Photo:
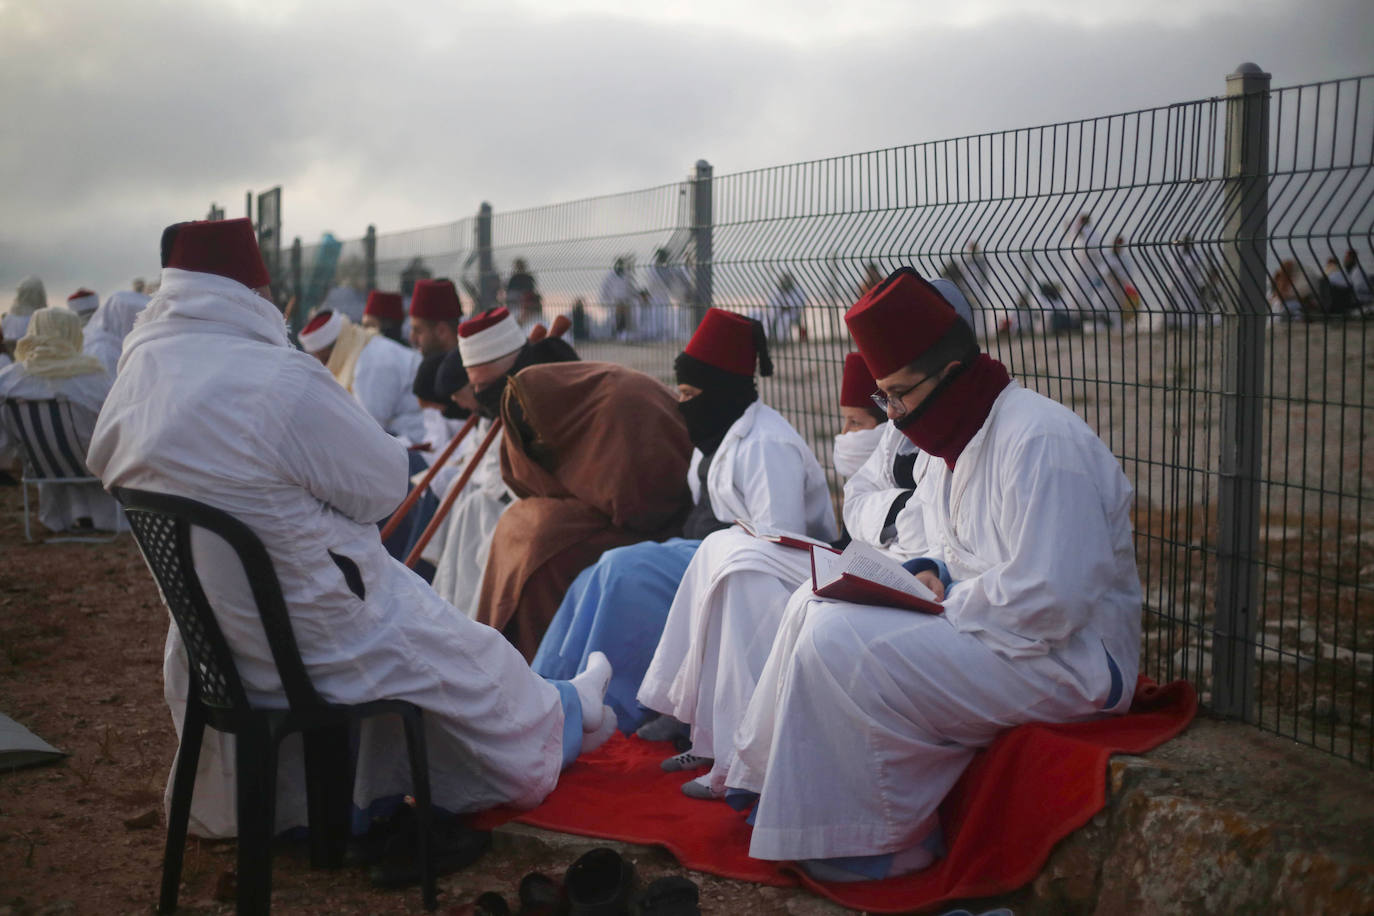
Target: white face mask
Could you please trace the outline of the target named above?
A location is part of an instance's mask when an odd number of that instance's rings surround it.
[[[869,430],[858,430],[837,435],[834,442],[833,455],[833,467],[846,479],[855,475],[868,459],[879,443],[885,424],[881,424],[877,427]]]

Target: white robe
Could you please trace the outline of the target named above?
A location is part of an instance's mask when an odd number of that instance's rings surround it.
[[[366,344],[357,359],[352,388],[354,396],[388,433],[403,439],[409,444],[424,442],[426,431],[419,403],[412,389],[422,357],[418,350],[408,348],[380,334],[376,334]]]
[[[17,430],[10,428],[9,410],[2,405],[9,399],[42,400],[61,398],[70,402],[72,419],[79,441],[72,446],[84,452],[90,441],[97,415],[112,383],[112,377],[103,370],[65,379],[49,379],[29,374],[21,363],[13,363],[0,370],[0,459],[23,451]],[[67,531],[78,518],[89,517],[96,529],[107,531],[128,530],[117,504],[98,483],[79,484],[39,484],[39,523],[54,532]]]
[[[733,737],[770,652],[788,597],[810,574],[809,552],[755,539],[736,526],[708,535],[694,554],[671,605],[663,633],[636,697],[641,705],[691,724],[692,753],[715,761],[708,777],[712,788],[721,793],[733,755]],[[875,446],[883,441],[883,431],[877,429]]]
[[[457,498],[449,514],[423,554],[424,558],[435,565],[434,591],[472,619],[476,617],[483,576],[491,548],[492,536],[501,516],[514,500],[502,478],[500,463],[501,438],[499,434],[492,442],[463,492]],[[440,473],[452,474],[446,489],[456,484],[476,448],[490,431],[491,421],[482,420],[464,440],[462,459]]]
[[[83,352],[99,359],[113,378],[121,352],[123,340],[131,330],[138,315],[147,304],[149,297],[141,293],[129,290],[118,292],[110,296],[97,310],[83,330]]]
[[[557,688],[532,674],[524,660],[497,631],[468,620],[384,550],[376,526],[406,495],[407,463],[404,446],[378,426],[316,360],[290,347],[281,316],[271,304],[233,280],[165,268],[160,290],[127,340],[117,379],[95,430],[88,460],[107,486],[129,486],[191,497],[229,512],[260,536],[273,560],[305,665],[317,691],[329,702],[352,703],[385,697],[411,700],[424,709],[435,804],[453,811],[472,811],[503,803],[535,805],[554,787],[562,762],[564,712]],[[234,655],[250,701],[281,704],[280,683],[242,573],[215,538],[194,541],[198,570]],[[232,738],[207,729],[192,812],[196,833],[221,837],[235,832]],[[373,719],[361,729],[355,802],[360,805],[410,790],[405,751],[397,722]],[[298,742],[286,743],[279,772],[277,829],[305,823]],[[187,673],[175,628],[167,647],[166,695],[179,731]],[[354,562],[365,588],[361,599],[349,587],[331,552]]]
[[[999,396],[987,420],[962,453],[952,474],[941,459],[919,456],[915,503],[927,555],[947,564],[954,583],[940,617],[824,600],[804,586],[793,595],[753,698],[735,737],[735,758],[726,785],[760,793],[749,854],[775,860],[874,855],[908,849],[930,834],[941,801],[977,751],[1009,727],[1026,722],[1084,720],[1128,708],[1137,671],[1141,601],[1130,520],[1132,493],[1115,458],[1081,420],[1065,407],[1012,383]]]

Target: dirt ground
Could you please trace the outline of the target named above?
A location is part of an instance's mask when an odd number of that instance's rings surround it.
[[[107,544],[29,544],[24,541],[18,487],[0,487],[0,698],[0,710],[70,756],[57,763],[0,774],[0,915],[155,913],[165,827],[161,796],[176,748],[175,730],[162,697],[162,650],[168,619],[152,580],[129,534]],[[297,914],[422,914],[418,888],[385,892],[371,887],[363,869],[311,870],[304,846],[280,843],[273,875],[273,912]],[[440,913],[454,913],[485,890],[500,893],[514,906],[519,878],[536,869],[559,879],[586,846],[502,842],[472,867],[440,880]],[[666,874],[686,874],[700,885],[704,913],[839,912],[799,891],[768,888],[687,872],[665,852],[633,853],[642,884]],[[233,913],[229,874],[234,866],[234,843],[191,839],[186,852],[181,914]]]

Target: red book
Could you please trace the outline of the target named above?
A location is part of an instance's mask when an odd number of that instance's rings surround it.
[[[747,533],[758,539],[773,542],[785,547],[808,551],[815,547],[836,552],[826,542],[811,538],[807,535],[788,532],[766,526],[755,524],[746,520],[736,518],[735,523]]]
[[[825,548],[813,548],[811,555],[813,591],[817,596],[860,604],[890,607],[933,614],[943,613],[943,608],[932,591],[902,566],[867,544],[855,540],[841,553]]]

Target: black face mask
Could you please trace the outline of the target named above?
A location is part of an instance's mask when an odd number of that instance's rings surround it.
[[[465,420],[471,416],[471,411],[450,400],[442,409],[441,413],[446,419],[453,420]]]
[[[904,431],[911,427],[934,406],[938,399],[964,372],[967,364],[960,364],[957,368],[944,377],[919,405],[901,417],[892,421],[894,427]]]
[[[718,390],[705,390],[698,395],[677,405],[685,420],[689,437],[694,446],[706,454],[714,453],[729,428],[758,396],[751,390],[724,391]]]
[[[499,416],[502,398],[509,375],[503,375],[497,380],[480,390],[474,390],[474,396],[478,403],[477,411],[479,415],[492,421]]]

